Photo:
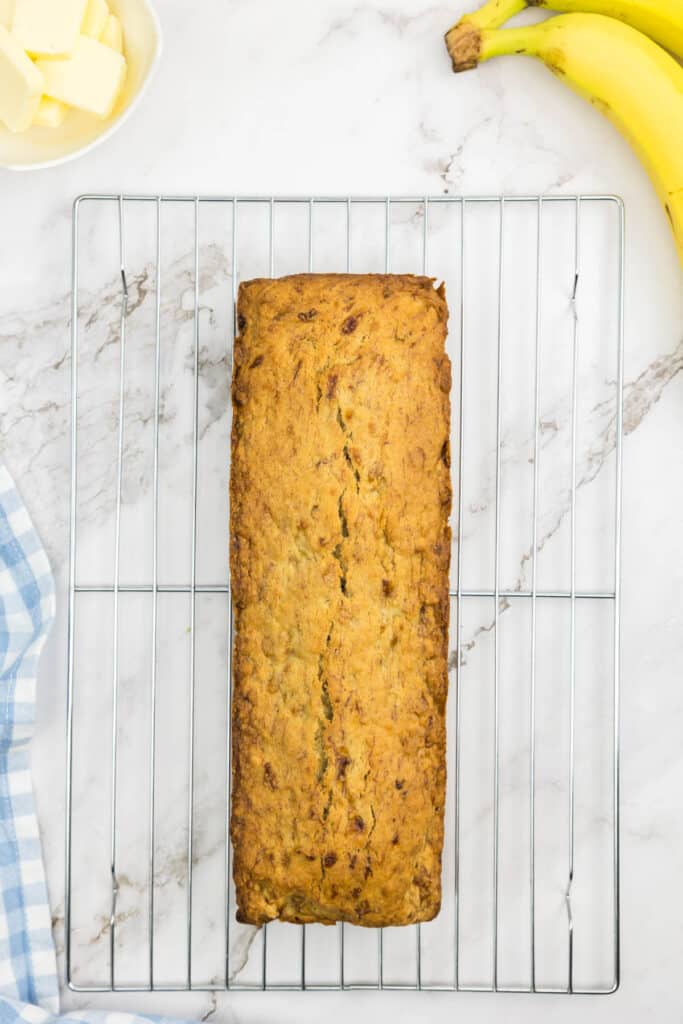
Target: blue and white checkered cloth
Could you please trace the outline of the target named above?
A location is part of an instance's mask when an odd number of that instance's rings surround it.
[[[34,721],[37,662],[54,617],[55,605],[54,586],[47,559],[31,522],[6,469],[0,465],[0,994],[15,1000],[44,1007],[46,1012],[58,1010],[58,984],[50,915],[37,821],[34,810],[29,757],[29,745]],[[22,1010],[6,1009],[0,1001],[0,1020],[11,1020]],[[27,1019],[39,1021],[35,1014]]]
[[[34,809],[29,754],[36,702],[36,677],[39,657],[55,615],[54,586],[47,557],[6,468],[0,463],[0,1024],[66,1024],[75,1020],[98,1024],[163,1024],[165,1019],[96,1011],[78,1012],[59,1018],[59,990],[50,914],[38,826]]]

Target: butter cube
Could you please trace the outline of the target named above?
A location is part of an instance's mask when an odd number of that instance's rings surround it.
[[[100,42],[123,55],[123,36],[121,22],[114,14],[109,14],[104,31],[100,37]]]
[[[105,28],[109,14],[109,7],[105,0],[88,0],[86,11],[81,30],[82,34],[90,37],[99,40]]]
[[[69,111],[69,107],[66,104],[43,95],[33,123],[34,125],[52,128],[57,128],[63,123]]]
[[[4,27],[10,31],[12,23],[14,8],[14,0],[0,0],[0,26]]]
[[[85,13],[87,0],[16,0],[11,32],[27,52],[32,56],[59,56],[68,54],[75,48]]]
[[[43,90],[43,78],[18,42],[4,27],[0,26],[0,119],[11,132],[18,132],[27,129],[33,121],[38,108]]]
[[[43,91],[45,95],[74,107],[106,118],[111,112],[124,82],[126,71],[126,62],[123,56],[103,44],[81,34],[71,57],[37,60],[36,66],[44,78]]]

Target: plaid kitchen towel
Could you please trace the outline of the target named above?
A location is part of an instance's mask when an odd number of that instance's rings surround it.
[[[47,558],[7,470],[0,464],[0,994],[56,1012],[58,1008],[58,985],[50,915],[37,822],[34,811],[29,759],[29,746],[34,720],[36,672],[38,660],[54,616],[55,602],[53,582]],[[0,1011],[0,1019],[4,1019],[4,1006]]]
[[[0,1024],[66,1024],[75,1020],[98,1024],[142,1024],[151,1020],[163,1024],[166,1019],[97,1011],[77,1012],[59,1018],[59,991],[50,915],[38,827],[34,809],[30,770],[29,747],[34,719],[38,660],[56,611],[54,587],[47,557],[7,470],[0,463]]]

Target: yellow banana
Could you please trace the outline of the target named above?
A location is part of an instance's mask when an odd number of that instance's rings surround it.
[[[591,13],[609,16],[634,27],[683,59],[683,0],[489,0],[480,9],[463,17],[454,28],[467,23],[481,29],[498,27],[527,7],[537,7],[565,13]]]
[[[639,32],[620,22],[600,15],[575,13],[556,16],[536,25],[507,29],[480,29],[470,23],[449,34],[448,47],[455,71],[465,70],[498,55],[523,54],[541,59],[552,72],[606,115],[632,144],[649,173],[666,211],[683,263],[683,67],[661,48]]]

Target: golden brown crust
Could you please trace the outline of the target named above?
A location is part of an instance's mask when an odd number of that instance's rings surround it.
[[[240,286],[234,359],[231,494],[231,579],[235,612],[232,841],[239,921],[259,924],[274,919],[300,923],[346,921],[370,927],[429,921],[439,911],[446,770],[445,737],[451,492],[448,450],[451,370],[444,348],[448,314],[444,293],[425,277],[371,275],[300,275],[276,280],[253,280]]]

